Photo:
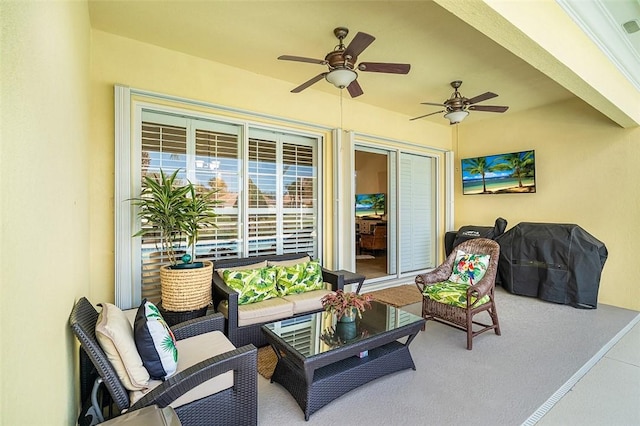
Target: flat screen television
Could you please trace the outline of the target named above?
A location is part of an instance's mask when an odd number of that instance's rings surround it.
[[[381,216],[385,214],[386,208],[386,198],[384,193],[373,193],[369,194],[355,194],[355,212],[356,216]]]
[[[535,150],[526,151],[465,159],[461,159],[462,181],[463,195],[476,194],[536,193],[535,168]]]

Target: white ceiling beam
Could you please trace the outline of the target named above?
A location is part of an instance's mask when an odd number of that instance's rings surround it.
[[[636,127],[640,125],[640,93],[624,75],[558,4],[552,1],[514,2],[491,0],[480,1],[433,0],[438,4],[510,51],[570,91],[619,125],[624,128]]]

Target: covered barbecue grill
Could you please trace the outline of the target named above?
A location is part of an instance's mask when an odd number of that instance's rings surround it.
[[[495,239],[500,245],[500,259],[498,267],[498,282],[508,291],[514,294],[536,297],[547,301],[570,305],[580,308],[593,309],[597,307],[597,299],[601,274],[608,255],[605,245],[576,224],[525,223],[517,225]]]

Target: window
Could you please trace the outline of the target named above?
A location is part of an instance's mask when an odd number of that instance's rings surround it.
[[[249,233],[250,242],[248,252],[250,256],[258,255],[302,252],[317,253],[317,211],[318,200],[317,191],[317,163],[313,140],[303,136],[251,128],[249,132],[248,211]],[[272,241],[275,235],[277,240]]]
[[[223,256],[239,256],[240,250],[238,243],[240,234],[238,200],[240,192],[238,180],[241,169],[239,150],[241,130],[240,126],[193,118],[183,117],[146,110],[142,110],[141,119],[141,139],[140,183],[141,187],[146,176],[158,176],[161,170],[168,175],[179,169],[178,176],[182,184],[188,180],[196,185],[196,190],[202,192],[216,190],[215,198],[218,202],[216,228],[207,228],[201,232],[195,256],[201,260],[211,260]],[[140,246],[141,280],[141,297],[157,302],[160,298],[160,266],[167,263],[167,256],[162,250],[160,236],[155,233],[149,233],[141,238]],[[186,249],[186,241],[182,241],[181,248]]]
[[[285,128],[269,129],[258,127],[247,122],[227,120],[211,115],[135,102],[129,156],[122,145],[119,160],[131,165],[117,164],[116,170],[130,170],[130,176],[116,176],[116,192],[125,192],[115,197],[123,202],[116,215],[116,301],[119,306],[135,306],[144,298],[157,302],[160,298],[160,266],[168,262],[157,235],[151,232],[140,238],[131,237],[141,225],[130,200],[139,194],[145,177],[179,170],[178,175],[183,184],[187,180],[195,184],[197,191],[217,191],[216,227],[202,230],[196,250],[198,260],[214,260],[223,257],[237,257],[304,252],[320,259],[321,209],[318,194],[322,192],[319,183],[319,155],[322,139],[320,135],[294,133]],[[178,249],[186,250],[186,240]],[[126,181],[131,182],[128,194]]]

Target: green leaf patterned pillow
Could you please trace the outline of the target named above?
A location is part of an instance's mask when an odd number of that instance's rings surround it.
[[[277,285],[279,294],[282,296],[289,294],[296,294],[324,288],[324,284],[323,280],[321,267],[318,261],[310,261],[304,263],[288,266],[277,266]]]
[[[485,274],[489,264],[490,256],[466,253],[458,249],[452,273],[448,281],[455,283],[470,285],[477,283]]]
[[[223,276],[225,283],[239,294],[238,299],[238,304],[241,305],[253,303],[279,296],[276,287],[276,267],[265,267],[259,269],[239,270],[235,271],[231,270],[225,270]]]
[[[470,285],[466,284],[454,283],[449,281],[445,281],[431,285],[425,287],[423,294],[433,300],[441,303],[459,307],[466,308],[467,299],[466,292]],[[490,301],[489,295],[485,295],[480,301],[479,306]],[[472,296],[471,304],[475,303],[476,298]]]

